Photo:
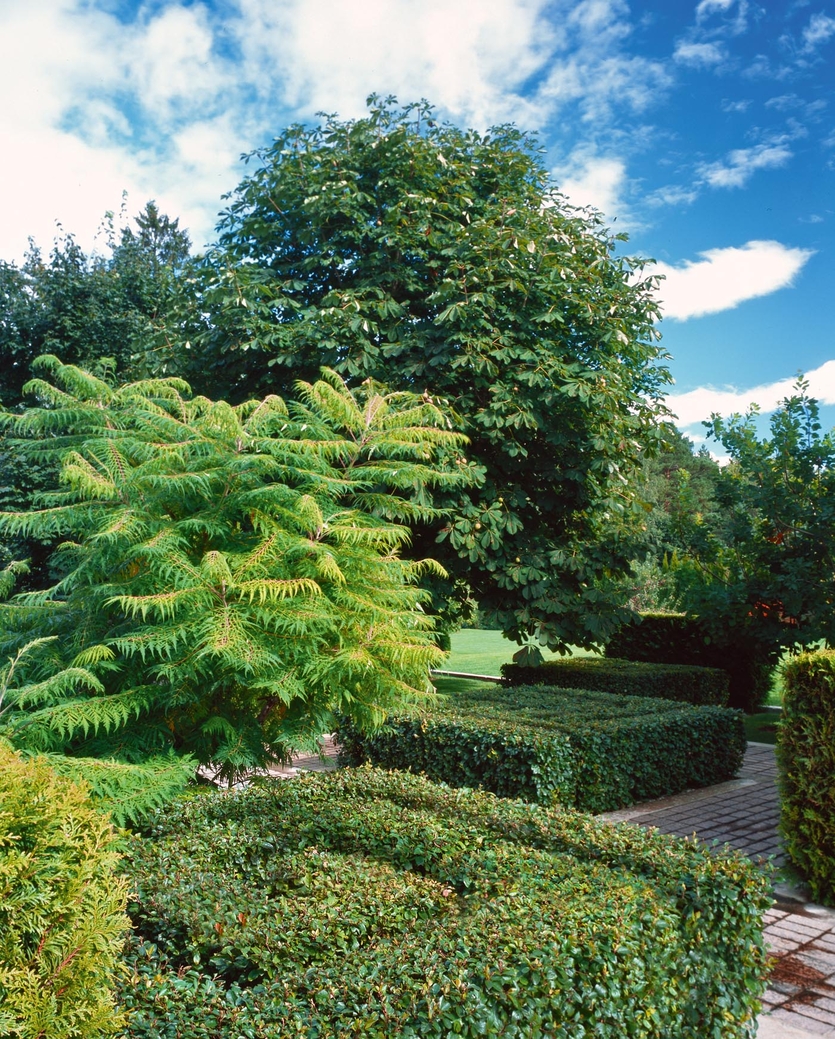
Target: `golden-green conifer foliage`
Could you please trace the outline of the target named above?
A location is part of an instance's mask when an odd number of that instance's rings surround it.
[[[119,858],[111,825],[91,807],[85,787],[55,774],[42,756],[24,760],[0,739],[0,1034],[9,1039],[85,1039],[113,1034],[119,1026],[111,991],[112,974],[129,924],[125,914],[126,882],[113,874]]]
[[[32,457],[61,456],[61,486],[31,512],[0,514],[0,531],[62,539],[52,561],[58,578],[50,588],[17,596],[1,608],[7,653],[35,640],[58,636],[34,652],[17,688],[7,692],[6,726],[16,744],[41,751],[137,763],[170,751],[212,764],[226,779],[279,758],[327,730],[335,712],[345,712],[364,727],[380,724],[391,705],[431,693],[427,669],[441,660],[417,578],[435,563],[404,561],[397,552],[409,537],[407,525],[434,518],[432,490],[474,479],[444,410],[427,397],[386,392],[371,382],[353,392],[331,371],[315,384],[298,384],[299,402],[287,404],[275,396],[234,406],[196,396],[180,380],[152,380],[116,387],[48,356],[28,388],[41,406],[2,418],[6,429]],[[44,679],[73,667],[79,681],[44,687]]]

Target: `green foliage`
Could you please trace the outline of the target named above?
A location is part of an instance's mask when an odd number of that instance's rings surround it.
[[[728,705],[750,713],[764,702],[770,688],[771,672],[777,656],[775,645],[761,641],[755,627],[746,625],[724,632],[719,626],[720,616],[694,617],[679,613],[642,613],[631,623],[625,625],[610,638],[605,649],[607,657],[626,660],[721,669],[729,675]]]
[[[179,305],[181,278],[189,249],[188,236],[150,201],[132,226],[116,231],[113,214],[108,214],[103,230],[104,252],[87,256],[69,233],[56,241],[47,260],[33,244],[21,266],[0,262],[0,401],[8,409],[19,410],[23,405],[23,388],[34,360],[45,352],[102,374],[116,369],[122,378],[177,372],[174,343],[182,341],[184,316]],[[5,439],[0,439],[0,508],[28,509],[36,495],[55,481],[55,465],[38,458],[20,459]],[[8,536],[5,550],[12,559],[30,559],[32,576],[23,582],[26,587],[41,587],[49,581],[48,558],[53,546],[49,538]]]
[[[781,790],[781,828],[788,857],[807,879],[815,900],[827,905],[835,905],[835,652],[830,650],[801,654],[783,665],[784,695],[781,724],[778,731],[777,750]]]
[[[454,785],[477,785],[503,796],[521,797],[545,803],[557,802],[584,810],[602,812],[733,778],[741,765],[746,745],[741,713],[717,707],[693,707],[666,700],[533,685],[505,690],[489,687],[463,691],[427,710],[401,712],[381,731],[362,735],[346,720],[341,721],[338,732],[344,764],[366,763],[424,773],[431,779]]]
[[[742,857],[628,826],[611,827],[574,813],[553,811],[481,793],[438,787],[419,777],[366,770],[342,771],[179,804],[159,820],[147,838],[133,840],[129,867],[136,894],[130,908],[137,930],[127,957],[132,975],[120,985],[132,1039],[262,1036],[272,1039],[326,1039],[337,1035],[434,1039],[501,1035],[513,1039],[743,1039],[753,1033],[765,968],[761,918],[769,902],[766,877]]]
[[[587,657],[573,659],[549,661],[537,666],[507,664],[502,666],[502,676],[509,685],[539,685],[602,691],[621,695],[655,697],[698,705],[726,706],[728,701],[728,674],[718,669],[684,665],[654,664],[636,661]]]
[[[408,393],[384,394],[371,382],[352,394],[333,372],[315,384],[298,384],[304,402],[287,406],[276,396],[232,406],[188,394],[188,386],[176,380],[151,380],[116,387],[52,357],[38,363],[53,380],[35,379],[29,386],[44,406],[3,418],[23,454],[60,459],[62,489],[44,497],[42,509],[0,515],[0,531],[61,537],[53,564],[61,579],[47,590],[19,595],[0,608],[0,648],[11,654],[32,640],[53,639],[30,656],[4,720],[14,742],[24,748],[131,763],[152,760],[171,771],[165,754],[191,755],[227,779],[279,759],[328,731],[333,711],[349,713],[362,727],[378,724],[393,705],[431,693],[426,670],[442,660],[416,579],[434,563],[403,561],[397,552],[409,537],[403,522],[436,517],[431,500],[435,488],[468,481],[471,471],[460,458],[461,436],[448,430],[441,409]],[[119,783],[119,772],[107,768],[90,775],[93,784]]]
[[[718,529],[694,516],[689,525],[687,553],[674,561],[674,574],[681,606],[701,621],[705,632],[717,643],[743,648],[765,663],[773,663],[782,649],[835,640],[835,621],[831,603],[835,594],[835,434],[821,432],[818,402],[808,395],[808,383],[800,377],[792,395],[783,400],[770,419],[770,436],[760,436],[758,407],[724,420],[715,414],[707,425],[709,434],[722,444],[731,460],[722,473],[724,524]]]
[[[656,313],[653,279],[641,277],[642,262],[618,255],[620,236],[611,237],[598,216],[572,209],[551,184],[534,140],[508,125],[481,134],[439,123],[426,103],[399,108],[394,99],[371,98],[368,117],[345,123],[329,117],[322,126],[291,126],[268,148],[249,157],[258,165],[231,195],[219,225],[219,244],[205,256],[198,308],[208,323],[192,354],[194,385],[223,386],[230,399],[283,389],[296,377],[310,378],[325,363],[354,381],[370,376],[396,388],[424,390],[455,401],[460,429],[471,439],[468,454],[486,473],[480,486],[448,496],[452,519],[416,531],[416,554],[433,554],[437,536],[452,583],[444,586],[447,601],[479,604],[483,623],[500,627],[518,641],[532,633],[551,648],[598,643],[626,613],[613,602],[613,580],[628,569],[638,508],[630,478],[658,436],[659,395],[668,378],[653,323]]]
[[[113,874],[119,862],[112,826],[90,807],[84,786],[55,775],[44,758],[24,760],[0,739],[0,1034],[11,1039],[81,1039],[113,1035],[122,1022],[113,1005],[113,976],[128,925],[125,915],[126,883]]]
[[[518,798],[541,804],[575,804],[574,758],[568,736],[560,730],[532,725],[529,719],[510,711],[497,712],[474,710],[465,692],[458,695],[434,717],[397,715],[383,729],[371,734],[360,732],[346,720],[341,721],[337,730],[340,765],[356,766],[369,762],[381,768],[407,770],[453,786],[485,789],[502,797]]]

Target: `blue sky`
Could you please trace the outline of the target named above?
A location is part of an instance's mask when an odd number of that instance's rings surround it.
[[[835,97],[835,0],[758,4],[750,0],[255,0],[194,2],[103,0],[0,0],[0,189],[0,258],[20,260],[30,235],[47,247],[59,222],[89,249],[105,210],[119,210],[123,190],[133,214],[151,197],[189,229],[198,248],[210,239],[222,195],[241,179],[240,155],[267,142],[285,125],[325,111],[359,117],[368,93],[396,94],[403,102],[426,97],[452,122],[482,128],[507,120],[539,133],[553,177],[575,204],[599,207],[612,227],[630,234],[629,251],[658,260],[665,317],[661,326],[676,382],[669,401],[686,431],[697,436],[711,411],[743,410],[751,400],[772,409],[801,369],[807,373],[829,424],[835,423],[835,348],[830,310],[835,272]]]

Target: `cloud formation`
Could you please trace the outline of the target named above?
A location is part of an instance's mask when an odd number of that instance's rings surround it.
[[[652,271],[665,277],[658,291],[664,317],[681,321],[733,308],[747,300],[766,295],[790,285],[813,254],[813,250],[788,247],[776,241],[755,241],[742,246],[709,250],[699,254],[700,260],[685,262],[681,267],[658,263]]]
[[[763,143],[750,148],[732,150],[724,161],[702,165],[699,170],[700,176],[711,188],[742,188],[758,170],[775,168],[785,165],[793,156],[791,149],[783,142],[777,143]]]
[[[685,393],[669,395],[666,400],[667,405],[676,417],[678,426],[687,427],[708,420],[712,414],[717,413],[725,418],[736,413],[743,414],[755,403],[763,414],[775,411],[781,401],[794,393],[795,376],[771,383],[760,385],[747,390],[702,387]],[[809,394],[825,405],[835,404],[835,360],[831,360],[805,375],[809,383]]]
[[[239,155],[266,142],[287,123],[326,111],[348,118],[363,115],[368,93],[395,94],[405,102],[427,97],[458,123],[482,128],[511,120],[532,130],[559,116],[606,132],[653,105],[672,81],[664,62],[636,55],[630,50],[631,14],[627,0],[504,0],[451,4],[446,0],[234,0],[221,4],[164,0],[125,7],[103,0],[40,0],[35,4],[0,4],[0,92],[15,103],[0,106],[0,132],[6,155],[27,157],[0,166],[0,192],[17,203],[0,211],[0,255],[20,257],[30,234],[43,243],[51,240],[56,216],[72,230],[95,227],[106,209],[118,209],[122,190],[128,190],[134,210],[151,197],[190,228],[198,246],[208,239],[222,195],[240,179]],[[608,204],[617,192],[618,167],[598,168],[591,202]]]
[[[623,194],[626,184],[626,164],[622,159],[611,156],[600,156],[582,150],[574,153],[564,166],[554,168],[551,173],[561,192],[566,195],[572,204],[581,208],[590,207],[599,211],[610,220],[616,217],[622,217],[626,211]]]

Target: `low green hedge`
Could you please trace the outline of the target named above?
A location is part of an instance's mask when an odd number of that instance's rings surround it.
[[[728,701],[728,673],[722,670],[689,665],[659,664],[607,658],[588,657],[549,661],[537,666],[504,664],[501,669],[502,676],[508,685],[542,685],[591,690],[627,695],[655,697],[698,705],[726,706]]]
[[[781,788],[781,824],[787,856],[807,879],[814,898],[823,904],[835,905],[835,651],[821,651],[801,654],[783,666],[783,708],[777,740],[777,756]]]
[[[415,1039],[495,1036],[516,1039],[737,1039],[752,1035],[766,966],[760,919],[768,902],[766,878],[742,857],[628,826],[610,827],[581,815],[434,785],[419,776],[359,769],[266,784],[240,793],[216,794],[169,808],[146,838],[134,840],[128,861],[135,897],[129,908],[136,926],[120,991],[130,1039],[240,1039],[332,1039],[336,1036]]]
[[[492,685],[443,699],[432,709],[404,711],[375,734],[363,734],[344,719],[337,730],[342,765],[356,765],[367,762],[386,768],[405,769],[454,786],[480,787],[498,794],[543,803],[555,802],[593,812],[602,812],[732,778],[741,766],[746,744],[742,713],[720,707],[695,707],[665,700],[539,686],[502,689]]]
[[[729,675],[728,705],[751,713],[764,702],[770,687],[771,672],[779,653],[774,644],[758,640],[752,631],[735,631],[730,636],[719,639],[706,623],[685,614],[655,613],[642,613],[639,620],[623,625],[609,640],[605,650],[607,657],[644,662],[689,665],[722,669]]]
[[[113,1035],[121,1023],[113,1003],[113,973],[128,925],[124,912],[126,886],[114,873],[119,861],[114,830],[103,816],[92,808],[86,787],[55,775],[43,758],[22,759],[0,737],[0,1034],[7,1039],[87,1039]]]

